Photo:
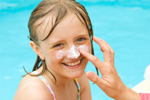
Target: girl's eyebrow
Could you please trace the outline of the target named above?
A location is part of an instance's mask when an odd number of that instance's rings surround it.
[[[55,40],[57,41],[49,42],[48,45],[52,45],[63,42],[65,40],[57,40],[59,41]]]
[[[85,32],[84,33],[77,36],[78,37],[85,36],[89,36],[89,34]]]

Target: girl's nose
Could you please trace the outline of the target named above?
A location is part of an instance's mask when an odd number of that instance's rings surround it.
[[[80,53],[78,49],[74,44],[68,51],[67,56],[69,58],[78,58],[80,55]]]

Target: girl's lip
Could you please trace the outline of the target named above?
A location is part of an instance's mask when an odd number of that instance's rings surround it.
[[[80,58],[80,59],[72,61],[64,62],[67,63],[74,63],[78,61],[83,59],[84,58]]]
[[[83,58],[80,60],[80,63],[74,66],[70,66],[65,64],[64,62],[63,65],[70,69],[74,69],[80,67],[80,66],[82,62]]]

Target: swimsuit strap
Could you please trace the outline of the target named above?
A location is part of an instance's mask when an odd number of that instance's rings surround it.
[[[54,93],[51,88],[46,79],[41,75],[37,76],[40,78],[49,90],[53,98],[53,100],[56,100]],[[78,84],[76,77],[74,80],[76,84],[78,89],[77,100],[80,100],[80,87],[79,82]],[[36,71],[31,72],[36,75],[36,74],[40,74]]]
[[[79,82],[78,84],[76,77],[74,80],[76,84],[78,89],[78,92],[77,97],[78,95],[77,100],[80,100],[80,87]]]
[[[56,100],[54,93],[51,88],[46,79],[41,75],[37,76],[40,78],[49,90],[53,98],[53,100]],[[31,72],[34,74],[40,74],[36,71]]]

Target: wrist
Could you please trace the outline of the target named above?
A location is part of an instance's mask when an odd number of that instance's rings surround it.
[[[140,100],[141,98],[140,94],[137,93],[129,88],[125,86],[124,88],[120,90],[120,92],[115,100]]]

